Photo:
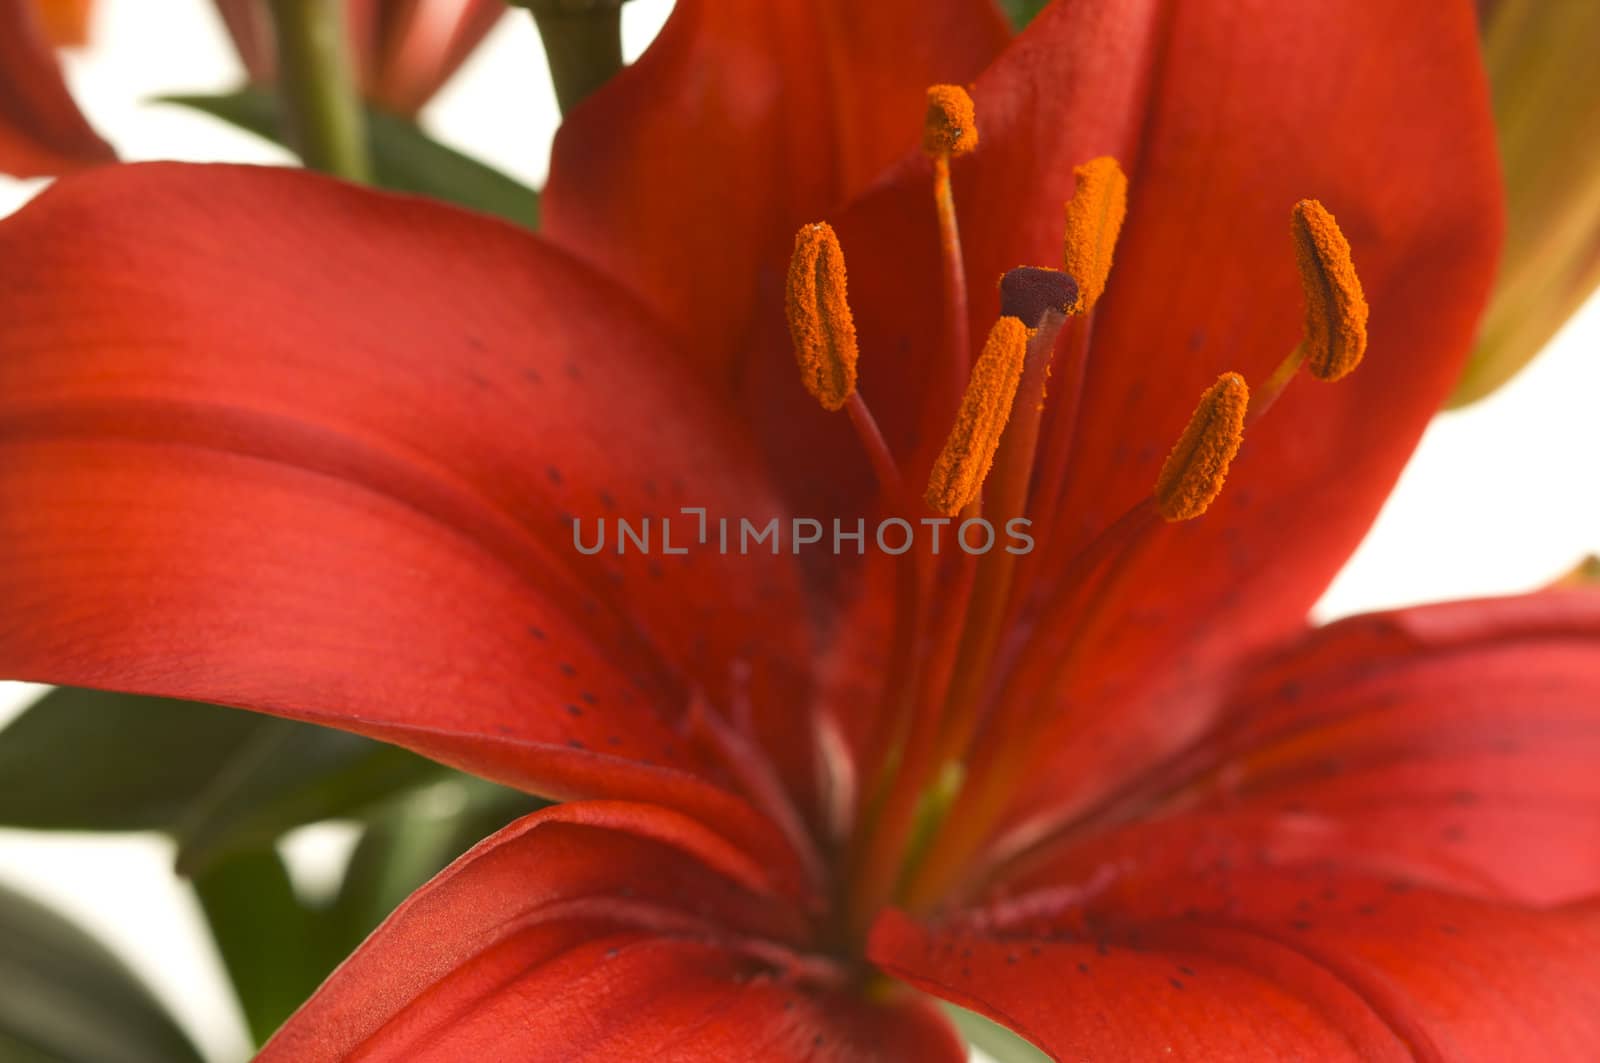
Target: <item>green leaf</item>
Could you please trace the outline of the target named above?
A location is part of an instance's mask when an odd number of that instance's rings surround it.
[[[0,885],[0,1058],[27,1063],[46,1061],[60,1063],[200,1063],[200,1055],[167,1012],[129,969],[90,935],[44,905]]]
[[[1017,1034],[979,1014],[944,1002],[943,1009],[969,1043],[979,1049],[997,1063],[1050,1063],[1050,1056]]]
[[[545,806],[548,802],[463,774],[418,793],[369,826],[356,847],[339,894],[328,916],[327,940],[335,963],[362,941],[399,903],[468,849],[513,820]]]
[[[284,862],[276,850],[269,847],[220,858],[194,880],[194,887],[256,1044],[260,1046],[311,993],[332,969],[323,959],[315,914],[298,900]]]
[[[293,827],[326,819],[357,817],[372,811],[399,793],[438,779],[449,770],[407,751],[341,731],[270,719],[195,798],[174,830],[179,846],[177,862],[180,873],[195,874],[220,855],[265,845]]]
[[[227,760],[271,721],[254,714],[187,702],[98,691],[62,688],[46,694],[0,731],[0,824],[33,829],[76,830],[142,830],[169,828]]]
[[[435,781],[450,771],[398,748],[339,731],[212,705],[63,687],[44,696],[0,732],[0,825],[55,830],[163,830],[178,837],[180,866],[191,872],[217,854],[266,845],[285,831],[310,822],[370,812],[399,792]]]
[[[1050,0],[1000,0],[1000,6],[1017,30],[1021,30],[1049,4]]]
[[[387,189],[428,196],[501,217],[529,227],[538,226],[538,193],[498,170],[433,140],[416,123],[368,106],[366,120],[376,185]],[[271,91],[252,87],[221,95],[182,95],[162,97],[160,101],[196,109],[279,144],[282,140],[278,98]]]

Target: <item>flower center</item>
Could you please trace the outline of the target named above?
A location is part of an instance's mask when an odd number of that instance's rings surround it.
[[[958,86],[930,88],[923,146],[934,162],[934,207],[940,230],[947,350],[933,355],[947,363],[960,404],[919,499],[908,487],[912,470],[892,452],[856,385],[857,336],[847,296],[845,257],[833,229],[823,222],[800,229],[788,278],[787,314],[803,384],[827,410],[845,410],[879,480],[881,509],[913,522],[932,512],[950,520],[1025,521],[1041,546],[1033,552],[908,552],[896,559],[895,623],[880,704],[866,745],[844,870],[846,935],[858,941],[882,906],[893,903],[921,912],[983,885],[984,848],[1031,768],[1055,691],[1074,670],[1137,555],[1165,524],[1199,518],[1219,494],[1248,424],[1263,416],[1303,366],[1320,380],[1336,380],[1355,368],[1365,350],[1366,307],[1346,242],[1331,215],[1313,199],[1292,208],[1291,231],[1307,306],[1305,337],[1253,395],[1241,374],[1225,372],[1202,396],[1147,495],[1074,553],[1050,530],[1068,525],[1064,494],[1097,303],[1106,289],[1126,208],[1127,181],[1115,160],[1101,157],[1076,168],[1077,188],[1067,205],[1063,269],[1021,266],[1002,277],[1000,313],[975,360],[970,352],[965,267],[951,186],[951,160],[979,147],[973,102]]]

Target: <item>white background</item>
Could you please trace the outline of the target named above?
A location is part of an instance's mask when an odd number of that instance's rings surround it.
[[[1600,359],[1600,300],[1593,300],[1530,369],[1489,401],[1436,419],[1371,534],[1323,600],[1318,613],[1326,618],[1381,607],[1534,588],[1568,569],[1588,552],[1600,553],[1600,499],[1595,462],[1600,458]],[[250,1052],[243,1026],[190,894],[171,876],[168,844],[145,836],[67,837],[0,830],[0,879],[48,900],[90,926],[151,983],[204,1049],[218,1061],[239,1060]],[[268,162],[288,161],[283,151],[199,115],[142,101],[168,92],[221,92],[236,86],[241,74],[207,0],[102,0],[90,49],[68,57],[68,79],[90,118],[126,159],[176,158]],[[533,184],[541,184],[558,116],[532,21],[516,11],[423,117],[439,137]],[[671,0],[638,0],[625,8],[625,51],[636,57],[666,17]],[[312,830],[293,840],[307,875],[330,868],[346,841],[337,830]],[[13,210],[44,184],[0,178],[0,215]],[[0,684],[0,724],[30,692],[18,684]]]

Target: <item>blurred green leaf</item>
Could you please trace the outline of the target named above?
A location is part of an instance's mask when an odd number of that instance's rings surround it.
[[[949,1004],[942,1004],[943,1009],[969,1043],[981,1050],[998,1063],[1050,1063],[1050,1056],[1017,1034],[977,1013]]]
[[[0,731],[0,824],[35,829],[76,830],[136,830],[169,828],[228,759],[271,721],[254,714],[194,703],[98,691],[62,688],[46,694]]]
[[[330,818],[359,817],[397,794],[437,779],[450,770],[407,751],[344,732],[279,720],[270,720],[229,761],[193,801],[173,829],[179,845],[177,864],[181,873],[194,875],[222,854],[264,846],[293,827]]]
[[[366,116],[375,183],[382,188],[432,197],[497,216],[532,228],[538,224],[538,193],[488,165],[433,140],[412,121],[369,107]],[[278,100],[272,92],[258,88],[249,88],[215,96],[185,95],[162,97],[160,101],[196,109],[277,143],[282,143]]]
[[[21,1042],[0,1029],[0,1059],[10,1063],[61,1063],[60,1057],[48,1054],[31,1045]]]
[[[531,796],[462,774],[414,796],[368,827],[354,852],[341,890],[328,916],[327,940],[337,962],[367,936],[399,903],[465,851],[510,822],[548,804]]]
[[[397,794],[453,774],[451,770],[395,747],[339,731],[211,705],[98,691],[62,688],[45,695],[0,732],[0,825],[55,830],[163,830],[178,838],[180,868],[191,874],[219,854],[265,846],[289,829],[311,822],[370,813]]]
[[[1015,28],[1020,31],[1041,11],[1047,6],[1050,0],[1000,0],[1000,6]]]
[[[284,861],[274,848],[269,847],[220,858],[194,880],[194,887],[256,1044],[260,1046],[315,989],[332,967],[324,963],[317,930],[316,913],[304,907],[296,895]]]
[[[44,905],[0,885],[0,1058],[27,1063],[37,1060],[66,1063],[199,1063],[201,1056],[162,1006],[128,968],[90,935]]]

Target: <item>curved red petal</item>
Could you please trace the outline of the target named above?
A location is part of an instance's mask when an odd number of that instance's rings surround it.
[[[949,1027],[925,1002],[873,1003],[819,979],[836,970],[802,952],[806,929],[795,913],[764,892],[750,869],[730,868],[727,846],[691,821],[647,806],[596,804],[558,807],[534,814],[479,845],[407,900],[284,1026],[258,1057],[260,1061],[453,1060],[477,1057],[510,1060],[704,1059],[857,1060],[892,1058],[956,1062],[965,1056]]]
[[[1050,803],[1046,787],[1036,788],[1034,805],[997,848],[1015,854],[1089,816],[1103,821],[1192,809],[1250,817],[1274,814],[1304,815],[1361,831],[1367,851],[1456,867],[1455,888],[1536,903],[1553,903],[1600,892],[1600,785],[1592,771],[1600,730],[1600,597],[1584,590],[1428,606],[1351,618],[1308,633],[1255,665],[1220,702],[1214,729],[1174,756],[1146,764],[1096,810]]]
[[[1491,277],[1503,213],[1492,130],[1470,3],[1396,5],[1377,0],[1316,0],[1264,10],[1232,0],[1191,3],[1082,3],[1051,6],[975,86],[982,146],[954,171],[978,336],[996,311],[993,278],[1020,262],[1051,264],[1060,257],[1061,205],[1072,191],[1072,166],[1104,153],[1119,156],[1130,172],[1130,204],[1106,294],[1096,311],[1085,392],[1057,528],[1036,527],[1042,550],[1068,555],[1150,491],[1160,464],[1208,384],[1229,368],[1259,385],[1297,342],[1305,315],[1288,228],[1292,204],[1313,195],[1332,209],[1350,240],[1372,311],[1370,353],[1358,371],[1335,385],[1302,378],[1247,435],[1219,499],[1201,519],[1158,529],[1086,632],[1057,693],[1065,705],[1043,746],[1055,756],[1038,774],[1055,782],[1049,799],[1074,804],[1190,739],[1214,703],[1215,679],[1249,650],[1291,633],[1370,523],[1420,432],[1455,380]],[[921,163],[835,225],[851,261],[851,291],[862,349],[892,353],[863,361],[861,389],[882,418],[915,379],[944,379],[891,354],[922,358],[935,347],[928,299],[938,291],[936,231]],[[910,410],[888,429],[906,440]]]
[[[116,160],[113,149],[92,129],[79,110],[64,81],[53,48],[31,0],[0,0],[0,173],[21,177],[54,175]]]
[[[1260,838],[1232,837],[1222,821],[1213,825],[1226,846],[1210,847],[1203,823],[1144,835],[1123,847],[1121,864],[1109,865],[1089,857],[960,923],[930,931],[893,912],[874,930],[870,952],[876,962],[913,985],[972,1007],[1012,1026],[1058,1057],[1138,1061],[1169,1052],[1181,1058],[1298,1058],[1484,1061],[1523,1059],[1583,1060],[1599,1042],[1600,909],[1594,905],[1543,911],[1481,901],[1353,874],[1321,861],[1272,868],[1276,854],[1255,851]]]
[[[1502,214],[1493,133],[1470,3],[1395,6],[1376,0],[1318,0],[1263,12],[1234,0],[1176,3],[1095,1],[1048,8],[974,86],[982,145],[954,171],[971,292],[973,336],[982,336],[999,305],[994,279],[1020,262],[1050,265],[1061,259],[1062,205],[1073,191],[1073,167],[1101,154],[1117,156],[1130,173],[1130,203],[1105,299],[1099,305],[1075,462],[1065,500],[1071,524],[1060,534],[1081,541],[1149,491],[1168,448],[1186,423],[1197,395],[1225,368],[1260,382],[1296,344],[1304,312],[1288,228],[1294,202],[1315,195],[1336,213],[1351,242],[1373,312],[1371,354],[1359,374],[1337,387],[1295,386],[1284,408],[1254,428],[1222,498],[1205,519],[1179,530],[1147,562],[1171,601],[1179,547],[1246,601],[1266,598],[1233,621],[1274,630],[1298,619],[1366,526],[1459,365],[1492,273]],[[870,396],[917,382],[905,363],[922,364],[932,349],[929,301],[939,292],[937,236],[926,165],[920,159],[836,225],[851,263],[852,296],[863,350],[908,351],[862,387]],[[1267,575],[1253,565],[1267,530],[1294,550]],[[1223,590],[1199,583],[1186,589],[1215,611]]]
[[[527,788],[588,793],[610,763],[633,785],[665,768],[732,782],[692,724],[686,682],[719,705],[743,661],[806,659],[785,628],[804,617],[784,557],[579,555],[569,521],[670,512],[690,504],[755,515],[779,512],[763,477],[723,415],[690,382],[626,297],[514,228],[432,204],[378,195],[304,174],[242,167],[119,167],[61,182],[0,227],[0,541],[0,583],[7,599],[0,668],[16,678],[126,689],[242,705],[364,731]],[[751,725],[792,763],[810,768],[803,719],[770,696]]]
[[[541,209],[545,234],[630,287],[667,322],[698,366],[723,385],[740,371],[756,294],[765,288],[779,290],[794,231],[864,189],[883,167],[920,140],[925,88],[932,83],[969,81],[999,51],[1009,32],[989,0],[882,0],[866,5],[843,0],[776,0],[755,5],[680,0],[658,39],[639,61],[574,110],[557,137]]]
[[[241,61],[252,81],[260,83],[270,81],[275,67],[275,46],[267,11],[253,0],[212,0]],[[351,4],[352,11],[359,5]],[[352,41],[357,40],[352,32]]]
[[[372,98],[390,110],[403,115],[414,115],[435,95],[507,12],[503,0],[413,0],[379,9],[378,15],[382,23],[376,55],[372,56],[373,82],[368,91]]]
[[[1358,996],[1333,977],[1285,950],[1278,956],[1263,942],[1250,955],[1214,955],[1197,948],[1155,951],[1099,950],[1093,944],[941,933],[920,926],[892,911],[873,930],[870,953],[887,971],[919,989],[985,1015],[1027,1038],[1055,1059],[1134,1063],[1171,1056],[1178,1059],[1303,1059],[1408,1063],[1404,1046],[1363,1005]]]
[[[1199,520],[1166,530],[1132,567],[1117,607],[1107,612],[1087,682],[1125,682],[1159,660],[1169,675],[1192,661],[1201,673],[1293,629],[1368,528],[1426,423],[1455,382],[1493,274],[1504,209],[1471,4],[1326,3],[1295,4],[1285,27],[1257,42],[1256,19],[1229,4],[1225,15],[1182,4],[1159,94],[1166,101],[1209,99],[1205,107],[1172,103],[1157,111],[1136,164],[1130,216],[1096,332],[1079,442],[1091,465],[1077,464],[1064,502],[1085,523],[1108,518],[1143,491],[1167,441],[1186,422],[1189,406],[1216,369],[1233,367],[1259,384],[1297,341],[1303,314],[1298,278],[1284,241],[1287,209],[1299,196],[1316,196],[1333,209],[1350,241],[1372,311],[1370,351],[1360,370],[1334,386],[1303,378],[1247,436],[1218,502]],[[1195,132],[1211,121],[1229,131],[1214,141]],[[1155,373],[1118,352],[1141,352],[1161,368]],[[1351,93],[1353,65],[1365,71]]]
[[[1222,728],[1198,748],[1181,769],[1196,775],[1169,800],[1184,807],[1291,811],[1361,825],[1375,833],[1375,843],[1431,848],[1454,863],[1473,869],[1495,894],[1538,903],[1552,903],[1600,893],[1600,779],[1593,769],[1600,752],[1600,595],[1576,591],[1442,605],[1353,618],[1309,635],[1259,668],[1232,699]]]

